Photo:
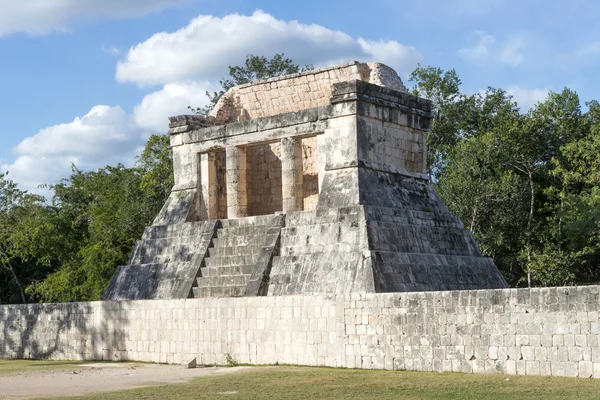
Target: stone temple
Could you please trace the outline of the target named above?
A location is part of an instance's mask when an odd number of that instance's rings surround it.
[[[170,136],[174,162],[175,186],[162,210],[137,243],[128,265],[118,267],[102,299],[108,300],[332,294],[457,290],[503,288],[508,286],[491,259],[482,257],[471,233],[464,228],[459,218],[451,214],[431,187],[426,170],[426,135],[431,119],[431,102],[409,94],[395,71],[381,63],[351,63],[284,76],[232,88],[220,100],[210,116],[184,115],[170,118]]]

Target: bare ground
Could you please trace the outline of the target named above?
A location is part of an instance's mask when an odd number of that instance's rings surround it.
[[[34,370],[4,375],[0,375],[0,400],[32,399],[42,397],[69,396],[75,396],[101,392],[129,389],[165,384],[185,383],[197,377],[230,374],[249,369],[250,367],[227,368],[223,367],[202,367],[189,369],[179,366],[151,364],[108,363],[88,364],[76,366],[70,369],[54,371],[39,371]]]

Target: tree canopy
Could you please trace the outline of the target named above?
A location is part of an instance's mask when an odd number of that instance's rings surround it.
[[[583,113],[579,96],[567,87],[559,93],[550,92],[546,100],[535,105],[529,110],[521,110],[511,96],[501,89],[489,88],[486,92],[468,95],[460,92],[461,81],[454,70],[446,71],[431,67],[418,67],[411,76],[415,93],[430,98],[434,103],[434,121],[428,134],[429,168],[435,187],[450,210],[460,216],[467,229],[471,230],[485,255],[492,257],[512,286],[526,285],[535,286],[588,284],[600,281],[600,255],[597,236],[600,232],[598,195],[600,187],[598,152],[600,126],[598,102],[587,102],[588,111]]]

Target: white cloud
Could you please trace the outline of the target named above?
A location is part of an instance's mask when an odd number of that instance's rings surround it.
[[[483,31],[474,31],[471,35],[474,42],[472,46],[460,49],[457,52],[458,55],[467,61],[471,62],[482,63],[492,60],[516,67],[522,63],[524,59],[523,53],[525,45],[524,41],[521,37],[513,36],[507,37],[504,41],[500,42],[493,36],[488,34]]]
[[[18,155],[14,163],[1,165],[0,170],[9,171],[11,179],[19,183],[22,188],[38,192],[38,185],[46,183],[56,183],[62,178],[69,176],[72,162],[79,168],[86,170],[119,163],[131,163],[137,150],[143,143],[145,133],[133,120],[132,116],[126,114],[119,106],[113,107],[100,105],[94,107],[85,116],[75,118],[72,122],[60,124],[40,130],[37,134],[21,141],[12,151]]]
[[[183,4],[189,0],[59,0],[0,0],[0,37],[12,33],[25,33],[37,35],[46,34],[53,31],[63,31],[67,29],[68,25],[81,19],[102,18],[123,18],[139,16],[166,8],[171,6]]]
[[[247,53],[269,56],[282,51],[300,65],[311,64],[320,65],[356,59],[363,61],[381,61],[396,69],[400,74],[407,75],[423,57],[415,48],[392,40],[382,41],[353,38],[343,32],[330,30],[318,25],[304,25],[294,21],[281,21],[259,10],[251,16],[230,15],[223,17],[201,16],[193,20],[185,27],[172,33],[158,33],[131,49],[117,67],[117,80],[140,84],[161,84],[162,88],[146,95],[130,114],[118,107],[94,106],[89,113],[70,122],[42,129],[36,134],[25,139],[13,149],[17,160],[0,165],[0,170],[8,170],[11,177],[24,188],[36,191],[40,183],[55,183],[69,175],[72,162],[80,169],[88,170],[120,162],[131,163],[149,133],[167,132],[169,116],[188,113],[187,106],[202,107],[208,102],[204,92],[218,90],[217,80],[227,73],[227,66],[243,64]],[[75,3],[68,0],[47,0],[47,4],[72,8],[65,14],[53,9],[47,12],[61,14],[60,23],[49,24],[50,18],[44,20],[36,33],[56,28],[69,21],[70,16],[100,15],[123,16],[129,13],[148,11],[180,2],[176,1],[109,0],[84,7],[88,2]],[[0,17],[0,34],[11,30],[3,22],[4,14]],[[103,51],[116,55],[120,49],[111,47],[103,47]],[[34,18],[42,7],[38,4],[31,9]],[[16,6],[9,8],[15,16]],[[117,8],[109,13],[111,5]]]
[[[486,60],[490,56],[491,52],[490,47],[494,45],[497,42],[493,36],[489,35],[482,31],[476,31],[472,34],[479,39],[477,41],[473,46],[465,48],[458,50],[458,55],[466,59],[471,61],[475,61]]]
[[[520,38],[516,37],[512,37],[507,39],[497,54],[497,58],[499,61],[516,67],[522,63],[524,59],[523,48],[524,50],[524,41]]]
[[[134,115],[135,121],[139,126],[151,131],[164,133],[168,128],[168,117],[189,112],[187,107],[203,107],[208,104],[208,99],[205,94],[207,91],[211,92],[217,90],[216,84],[208,82],[187,82],[183,83],[174,83],[165,85],[162,89],[145,96],[141,103],[136,106],[134,110]]]
[[[406,46],[396,41],[372,41],[359,38],[358,41],[363,51],[374,61],[381,62],[394,68],[400,75],[407,76],[413,71],[417,64],[422,58],[421,54],[412,46]]]
[[[250,16],[233,14],[222,17],[200,16],[192,20],[187,26],[172,33],[162,32],[131,48],[126,57],[117,64],[116,79],[121,82],[133,82],[139,85],[164,84],[189,80],[216,80],[226,74],[228,65],[241,65],[248,53],[269,56],[282,52],[300,65],[310,64],[321,65],[356,59],[363,61],[382,61],[394,68],[402,75],[408,74],[423,57],[414,47],[406,46],[396,41],[369,41],[361,38],[355,39],[342,31],[334,31],[319,25],[307,25],[294,21],[283,21],[261,11],[256,11]]]
[[[522,111],[526,111],[532,107],[539,102],[544,101],[547,97],[550,89],[525,89],[518,86],[511,86],[506,89],[507,93],[513,96],[513,100],[517,102],[519,106]]]
[[[526,89],[516,85],[512,85],[505,89],[506,93],[512,96],[512,100],[517,103],[518,106],[522,112],[526,112],[539,102],[543,102],[547,97],[550,91],[551,90],[546,88],[542,89],[536,88],[530,89]],[[485,96],[487,90],[483,89],[479,89],[478,94],[481,96]]]

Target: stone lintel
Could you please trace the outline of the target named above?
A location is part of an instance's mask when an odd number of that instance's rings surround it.
[[[218,126],[200,128],[187,132],[183,136],[183,143],[186,144],[203,142],[222,139],[251,133],[271,131],[275,129],[284,128],[308,123],[312,123],[330,118],[331,109],[328,107],[314,107],[316,108],[307,109],[296,112],[282,114],[245,121],[236,122]]]
[[[403,106],[423,112],[425,116],[430,115],[432,109],[432,102],[426,99],[420,98],[409,93],[401,92],[359,80],[352,80],[333,84],[333,88],[331,104],[352,100],[377,100],[381,101],[383,105]]]
[[[194,129],[219,125],[213,117],[197,114],[199,115],[181,115],[177,116],[169,117],[169,134],[174,135],[190,131]]]
[[[288,133],[279,131],[289,128],[306,125],[327,123],[330,119],[351,115],[355,115],[376,118],[369,106],[374,105],[384,110],[388,110],[385,114],[384,122],[393,123],[420,130],[428,130],[431,118],[429,114],[420,110],[402,106],[395,106],[391,103],[384,104],[369,100],[353,98],[338,101],[333,105],[317,107],[300,111],[222,125],[195,129],[184,133],[182,140],[183,144],[204,143],[211,143],[204,147],[220,146],[225,147],[224,140],[239,136],[242,145],[241,135],[254,134],[264,138],[247,143],[259,143],[281,139],[280,133],[288,136]],[[291,131],[291,136],[305,135],[319,132],[305,132],[305,129],[301,129],[295,134]],[[406,118],[399,117],[408,114]],[[396,92],[405,95],[404,93]]]

